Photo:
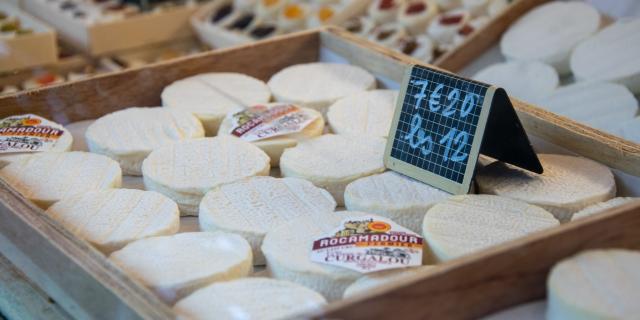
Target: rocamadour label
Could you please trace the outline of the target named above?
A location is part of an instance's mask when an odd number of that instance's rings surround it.
[[[345,219],[335,231],[314,241],[310,257],[312,261],[350,269],[365,273],[397,268],[401,268],[422,265],[423,238],[417,234],[387,219],[371,216],[365,216],[357,218]]]
[[[35,152],[49,151],[54,146],[65,132],[61,126],[46,119],[32,114],[12,116],[0,120],[0,153]]]
[[[316,120],[317,116],[294,105],[288,104],[281,104],[270,107],[263,105],[253,106],[234,114],[230,115],[233,124],[229,133],[246,141],[256,141],[278,136],[299,132]]]

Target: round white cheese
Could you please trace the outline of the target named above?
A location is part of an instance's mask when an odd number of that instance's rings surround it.
[[[293,178],[253,177],[218,187],[207,193],[200,204],[199,217],[201,231],[226,231],[241,235],[249,242],[253,250],[254,264],[262,265],[266,262],[260,248],[264,237],[267,232],[297,217],[311,215],[323,215],[332,214],[336,207],[336,202],[326,190],[315,187],[312,183],[301,179]]]
[[[437,4],[430,0],[413,0],[411,1],[407,1],[402,4],[398,12],[397,18],[398,22],[405,27],[410,34],[423,34],[430,22],[438,12]]]
[[[339,134],[359,134],[378,137],[387,137],[389,133],[395,109],[398,90],[373,90],[361,92],[348,96],[337,101],[329,107],[327,114],[327,119],[333,132]]]
[[[559,223],[552,214],[541,208],[519,201],[507,198],[489,195],[465,195],[452,197],[445,201],[435,205],[425,215],[423,226],[423,235],[436,261],[445,261],[478,251],[511,240],[525,236],[530,233],[559,225]]]
[[[477,179],[480,193],[494,194],[527,202],[544,208],[553,214],[561,222],[569,221],[574,213],[590,205],[608,200],[614,197],[616,193],[616,186],[612,172],[607,167],[589,159],[569,156],[549,154],[538,155],[544,169],[544,174],[536,174],[502,162],[495,162],[482,169],[478,172]]]
[[[124,175],[142,175],[141,167],[144,160],[153,150],[176,141],[204,137],[204,129],[198,119],[188,112],[166,108],[158,107],[154,108],[129,108],[108,114],[98,119],[88,127],[85,135],[88,146],[91,152],[105,155],[119,162]]]
[[[609,250],[589,250],[564,260],[553,267],[547,281],[547,296],[548,300],[547,319],[551,320],[562,319],[637,319],[640,314],[640,305],[637,300],[640,295],[640,252],[628,250],[611,249]]]
[[[343,294],[343,298],[347,298],[369,292],[373,289],[397,282],[399,280],[418,274],[423,273],[427,270],[433,270],[436,266],[423,266],[419,267],[414,267],[397,269],[385,270],[364,275],[348,287]]]
[[[600,25],[600,15],[594,7],[587,3],[578,1],[558,2],[554,1],[537,7],[529,12],[514,23],[504,34],[500,42],[500,49],[503,55],[508,59],[526,61],[538,61],[546,63],[552,66],[561,74],[566,74],[570,73],[569,60],[572,50],[582,41],[597,32]]]
[[[622,19],[607,27],[592,37],[579,44],[575,49],[571,57],[571,70],[576,78],[580,80],[599,80],[616,82],[626,86],[636,94],[640,93],[640,59],[636,58],[640,55],[640,18]]]
[[[202,122],[207,136],[214,136],[218,131],[218,127],[227,114],[231,112],[236,112],[247,106],[269,102],[271,95],[270,91],[264,82],[243,74],[233,73],[206,73],[179,80],[166,87],[161,94],[162,102],[165,107],[178,108],[192,113]]]
[[[559,84],[559,77],[556,71],[548,65],[538,62],[518,62],[514,61],[491,65],[481,70],[474,75],[473,79],[501,87],[507,91],[508,95],[525,101],[534,103],[551,95]]]
[[[373,20],[377,24],[382,24],[392,22],[395,20],[398,14],[400,7],[404,1],[388,0],[375,0],[370,2],[367,9],[367,14],[369,18]]]
[[[25,197],[45,209],[61,199],[90,191],[121,187],[122,177],[120,168],[116,162],[105,156],[83,152],[47,152],[34,156],[28,157],[22,160],[12,163],[0,170],[0,175],[10,185]]]
[[[640,198],[632,197],[617,197],[607,201],[594,204],[583,209],[577,212],[573,215],[571,221],[607,211],[609,209],[615,208],[626,204],[631,202],[640,200]]]
[[[70,132],[73,138],[73,142],[71,148],[72,151],[89,151],[85,137],[85,133],[87,129],[95,120],[93,119],[91,120],[87,120],[74,122],[66,125],[67,130]]]
[[[176,303],[174,310],[179,319],[203,320],[208,319],[261,319],[265,320],[286,319],[319,309],[326,304],[326,300],[317,292],[291,282],[264,278],[246,278],[225,282],[215,283],[199,290]]]
[[[436,42],[441,49],[449,46],[453,41],[455,36],[461,28],[463,28],[471,18],[469,11],[462,8],[461,8],[441,13],[431,21],[427,30],[428,35]]]
[[[640,144],[640,117],[636,117],[636,118],[626,121],[613,128],[608,130],[609,132],[629,141],[634,142]]]
[[[215,282],[231,280],[248,276],[252,268],[252,259],[250,246],[243,238],[237,235],[219,232],[195,232],[191,233],[181,233],[174,235],[148,238],[136,241],[111,254],[109,260],[116,264],[127,274],[152,290],[166,303],[171,304],[201,288]]]
[[[311,181],[314,185],[327,189],[340,207],[344,204],[344,191],[347,185],[358,178],[385,171],[383,156],[386,140],[378,137],[353,136],[328,134],[299,143],[296,147],[286,149],[281,158],[280,167],[283,176],[302,178]]]
[[[282,102],[288,102],[317,110],[324,114],[327,107],[337,100],[341,98],[357,92],[373,89],[376,85],[376,80],[372,74],[359,67],[345,64],[331,63],[310,63],[291,66],[284,69],[272,76],[268,83],[276,100]]]
[[[177,205],[170,199],[156,192],[127,189],[112,189],[108,190],[90,192],[65,198],[51,206],[46,212],[50,216],[59,222],[73,233],[86,240],[105,254],[108,254],[123,247],[131,242],[147,237],[175,234],[179,228],[179,211]]]
[[[0,168],[4,167],[11,163],[22,160],[34,155],[39,155],[48,152],[63,152],[70,151],[72,147],[74,140],[72,135],[69,130],[60,125],[56,123],[53,123],[53,127],[63,130],[64,132],[48,151],[40,152],[28,152],[6,153],[0,153]]]
[[[420,233],[423,220],[426,212],[434,205],[448,198],[450,194],[395,172],[389,171],[383,173],[358,179],[347,186],[344,195],[345,205],[348,210],[360,211],[374,213],[390,219],[415,232]]]
[[[142,167],[145,189],[163,193],[178,203],[182,215],[197,215],[199,203],[204,195],[210,190],[220,185],[252,176],[269,174],[269,157],[261,150],[252,144],[230,136],[207,138],[181,141],[154,150],[144,161]]]

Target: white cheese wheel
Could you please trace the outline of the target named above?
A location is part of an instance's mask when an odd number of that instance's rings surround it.
[[[445,201],[435,205],[426,213],[423,225],[423,235],[436,261],[445,261],[478,251],[502,243],[525,236],[531,233],[559,225],[559,223],[552,214],[541,208],[519,201],[507,198],[489,195],[465,195],[452,197]]]
[[[547,305],[546,300],[541,300],[532,302],[519,305],[494,313],[485,317],[481,318],[481,320],[539,320],[545,319],[545,314]]]
[[[553,267],[547,281],[547,294],[548,300],[547,319],[552,320],[563,319],[637,319],[640,314],[640,305],[637,300],[640,294],[640,252],[628,250],[611,249],[609,250],[589,250],[564,260]]]
[[[413,0],[411,1],[407,1],[401,5],[397,17],[398,22],[406,28],[409,33],[414,35],[423,34],[431,21],[438,12],[437,4],[431,0]]]
[[[386,217],[415,232],[420,233],[423,220],[426,212],[434,205],[448,198],[450,194],[398,173],[391,171],[358,179],[347,186],[344,195],[346,209],[351,210],[375,213],[381,216]]]
[[[300,216],[333,214],[336,207],[336,202],[326,190],[315,187],[312,183],[301,179],[293,178],[253,177],[218,187],[207,193],[200,204],[199,217],[201,231],[223,231],[235,233],[244,237],[252,247],[255,265],[263,265],[265,260],[260,248],[263,239],[266,233],[290,220]]]
[[[432,270],[436,268],[435,266],[422,266],[420,267],[415,267],[385,270],[364,275],[348,287],[343,294],[343,298],[347,298],[363,294],[369,292],[373,289],[394,283],[405,278],[418,274],[423,273],[427,270]]]
[[[324,129],[325,123],[323,116],[318,111],[307,108],[300,108],[307,112],[318,117],[300,132],[277,136],[252,142],[255,145],[264,151],[270,158],[272,167],[277,167],[281,156],[285,149],[296,146],[298,142],[321,135]],[[233,125],[233,121],[230,117],[226,117],[222,122],[217,135],[229,135]],[[273,103],[265,105],[269,108],[283,105],[280,103]]]
[[[50,216],[59,222],[73,233],[86,240],[102,252],[108,254],[123,247],[130,242],[149,237],[174,234],[179,230],[179,211],[177,205],[170,199],[156,192],[127,189],[112,189],[108,190],[90,192],[65,198],[51,206],[46,212]]]
[[[282,102],[289,102],[317,110],[324,114],[329,105],[341,98],[357,92],[373,89],[376,85],[376,79],[368,71],[356,66],[334,63],[311,63],[295,65],[285,68],[272,76],[268,83],[276,100]]]
[[[616,186],[613,175],[610,169],[594,161],[584,158],[570,156],[549,154],[538,155],[544,169],[544,174],[536,174],[502,162],[494,162],[478,172],[477,179],[480,193],[494,194],[527,202],[544,208],[553,214],[561,222],[568,222],[574,213],[590,205],[608,200],[614,197],[616,193]]]
[[[567,74],[571,71],[569,67],[569,61],[572,50],[581,42],[597,32],[600,25],[600,16],[597,10],[588,3],[578,1],[560,2],[556,1],[536,7],[514,23],[503,35],[500,42],[500,49],[503,55],[508,59],[524,61],[538,61],[546,63],[555,68],[562,75]]]
[[[578,219],[597,214],[602,213],[610,209],[618,207],[626,204],[631,202],[640,200],[640,198],[632,197],[617,197],[607,201],[594,204],[583,209],[575,213],[572,217],[571,221]]]
[[[571,70],[576,78],[580,80],[599,80],[616,82],[626,86],[636,94],[640,94],[640,59],[636,58],[640,55],[640,18],[622,19],[607,27],[595,35],[579,44],[575,49],[571,57]]]
[[[311,181],[314,185],[326,189],[333,197],[339,206],[344,205],[344,190],[349,183],[359,178],[384,171],[383,156],[386,140],[379,137],[371,137],[328,134],[299,143],[296,147],[286,149],[281,158],[280,169],[284,177],[297,177]]]
[[[248,276],[252,268],[252,259],[250,246],[243,238],[237,235],[219,232],[194,232],[190,233],[181,233],[174,235],[148,238],[136,241],[111,254],[109,260],[117,265],[127,274],[152,290],[166,303],[171,304],[201,288],[215,282],[231,280]]]
[[[269,102],[271,95],[270,91],[264,82],[243,74],[233,73],[206,73],[179,80],[164,88],[161,95],[163,106],[167,107],[176,108],[193,113],[202,123],[207,136],[215,135],[221,122],[228,113],[238,111],[247,106]]]
[[[108,114],[98,119],[88,127],[85,135],[88,146],[91,152],[105,155],[117,161],[120,165],[125,175],[142,175],[141,167],[144,160],[153,150],[171,143],[182,140],[204,137],[204,129],[198,119],[188,112],[166,108],[156,107],[154,108],[129,108]]]
[[[504,88],[510,97],[514,97],[521,100],[534,103],[551,95],[559,84],[559,77],[555,69],[543,63],[533,61],[531,62],[520,62],[514,61],[491,65],[481,70],[474,75],[473,79],[484,82]]]
[[[120,168],[116,162],[105,156],[83,152],[47,152],[12,163],[0,170],[0,176],[10,185],[25,197],[44,209],[61,199],[90,191],[121,187],[122,177]]]
[[[145,189],[163,193],[178,203],[182,215],[197,215],[199,203],[204,195],[210,190],[220,185],[252,176],[270,174],[269,157],[261,150],[252,144],[230,136],[221,137],[187,140],[171,144],[154,150],[145,160],[142,167]]]
[[[69,130],[60,125],[54,122],[53,126],[64,131],[64,132],[55,143],[50,150],[43,152],[28,152],[6,153],[0,153],[0,168],[4,167],[11,163],[25,159],[30,156],[42,154],[46,152],[62,152],[71,151],[74,140],[72,135]]]
[[[337,101],[329,107],[327,114],[327,119],[333,132],[339,134],[360,134],[370,136],[383,137],[387,137],[389,133],[395,109],[398,92],[397,90],[373,90],[356,93],[341,99]]]
[[[398,15],[400,8],[404,1],[402,0],[375,0],[370,2],[368,6],[367,11],[368,17],[372,20],[377,24],[382,24],[392,22],[395,20]]]
[[[609,132],[629,141],[634,142],[640,144],[640,117],[636,117],[636,118],[626,121],[622,123],[618,126],[608,130]]]
[[[287,319],[308,312],[316,311],[326,304],[326,300],[317,292],[291,282],[264,278],[248,278],[213,284],[199,290],[176,303],[174,310],[179,319],[205,320],[210,319],[228,320],[237,319],[259,319],[266,320]]]
[[[469,11],[465,9],[455,9],[455,10],[444,12],[435,17],[430,23],[426,33],[442,48],[447,47],[453,42],[455,36],[461,28],[463,28],[471,18]]]
[[[74,122],[66,125],[67,130],[70,132],[73,138],[73,142],[71,148],[72,151],[89,151],[85,137],[85,133],[87,129],[95,120],[93,119],[91,120],[87,120]]]

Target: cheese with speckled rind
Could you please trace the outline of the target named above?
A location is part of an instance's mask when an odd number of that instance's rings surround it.
[[[179,211],[177,205],[170,199],[156,192],[127,189],[109,189],[111,190],[96,191],[65,198],[57,202],[45,212],[64,226],[73,233],[86,240],[105,254],[108,254],[123,247],[129,243],[144,238],[174,234],[179,230]]]
[[[45,152],[63,152],[70,151],[72,147],[74,140],[72,135],[69,130],[60,125],[54,122],[53,126],[58,128],[64,131],[63,135],[59,137],[58,141],[52,146],[52,148]],[[11,163],[21,160],[25,159],[30,156],[37,155],[44,153],[44,152],[18,152],[16,153],[0,153],[0,168],[4,167]]]
[[[347,186],[344,195],[346,209],[374,213],[390,219],[415,232],[420,233],[425,213],[435,204],[449,198],[450,194],[408,177],[391,171],[358,179]]]
[[[83,152],[46,152],[14,162],[0,170],[0,176],[10,185],[25,197],[41,207],[46,208],[63,198],[92,191],[120,187],[122,182],[122,174],[118,163],[105,156]]]
[[[375,88],[376,82],[374,76],[367,71],[359,67],[351,65],[334,63],[310,63],[296,65],[285,68],[271,77],[268,84],[276,100],[280,102],[288,102],[317,110],[324,114],[327,107],[337,100],[351,94]]]
[[[383,156],[386,140],[379,137],[371,137],[328,134],[299,143],[296,147],[286,149],[281,158],[280,167],[283,176],[303,178],[310,181],[315,185],[326,189],[333,197],[339,206],[344,205],[344,191],[347,185],[356,179],[385,171]]]
[[[129,108],[108,114],[98,119],[88,127],[85,135],[88,146],[91,152],[105,155],[119,162],[124,175],[142,175],[141,166],[145,158],[155,149],[177,141],[204,137],[204,129],[198,119],[188,112],[166,108],[158,107],[154,108]]]
[[[613,175],[610,169],[594,161],[585,158],[561,155],[547,154],[538,155],[544,169],[544,174],[536,174],[514,166],[500,162],[495,162],[480,170],[476,178],[480,193],[494,194],[527,202],[544,208],[553,214],[561,222],[568,222],[574,213],[590,205],[608,200],[614,197],[616,193],[616,187]]]
[[[271,98],[271,93],[267,85],[262,81],[243,74],[235,73],[204,73],[177,81],[164,88],[161,95],[163,106],[191,112],[202,122],[207,136],[216,135],[220,124],[227,114],[231,112],[236,112],[248,106],[269,102]]]
[[[337,101],[329,107],[327,114],[327,119],[332,131],[337,134],[359,134],[378,137],[387,137],[391,127],[398,91],[396,90],[374,90],[361,92],[348,96]]]
[[[547,320],[598,319],[637,319],[640,314],[640,305],[639,301],[640,291],[640,252],[636,251],[615,249],[607,250],[589,250],[561,261],[553,267],[547,281]]]
[[[199,217],[201,231],[223,231],[235,233],[245,237],[252,247],[255,265],[263,265],[265,260],[260,248],[263,238],[268,231],[277,227],[296,217],[312,215],[332,215],[336,207],[336,202],[326,190],[316,187],[311,183],[305,180],[293,178],[253,177],[218,187],[207,193],[200,204]]]
[[[343,298],[347,298],[369,292],[373,289],[390,284],[407,277],[418,274],[423,273],[428,270],[433,270],[436,266],[423,266],[419,267],[415,267],[387,270],[366,274],[360,278],[348,287],[343,294]]]
[[[472,79],[494,85],[505,89],[509,95],[518,99],[534,103],[550,96],[559,85],[559,77],[556,71],[551,67],[543,63],[533,61],[527,62],[512,61],[503,63],[493,64],[481,70],[474,75]]]
[[[205,194],[210,190],[220,185],[259,175],[268,175],[270,169],[269,158],[262,150],[248,142],[229,136],[221,136],[221,137],[187,140],[171,144],[154,150],[144,161],[142,168],[145,189],[162,193],[177,202],[180,209],[181,215],[197,215],[200,202]]]
[[[554,1],[537,7],[530,11],[514,23],[503,35],[500,42],[500,50],[507,59],[525,61],[538,61],[546,63],[555,68],[559,74],[565,75],[571,71],[569,65],[571,53],[578,44],[597,32],[600,25],[600,15],[594,7],[587,3],[578,1],[558,2]]]
[[[602,213],[610,209],[618,207],[634,201],[640,201],[640,198],[634,197],[617,197],[607,201],[594,204],[583,209],[575,213],[572,217],[571,221],[578,219],[597,214]]]
[[[87,120],[74,122],[66,125],[67,130],[70,132],[73,138],[73,143],[71,147],[71,151],[89,151],[85,137],[85,133],[87,129],[95,120],[93,119],[91,120]]]
[[[210,319],[230,320],[235,319],[259,319],[266,320],[287,319],[307,312],[318,311],[327,301],[318,293],[303,286],[287,281],[263,278],[248,278],[213,284],[197,291],[177,303],[173,308],[179,319],[203,320]]]
[[[147,238],[129,244],[122,249],[111,254],[109,260],[117,265],[127,274],[152,290],[166,303],[171,304],[201,288],[215,282],[232,280],[248,276],[252,269],[252,262],[251,249],[248,243],[238,235],[220,232],[192,232],[166,236]]]
[[[321,135],[324,129],[325,123],[323,116],[315,110],[307,108],[300,108],[305,111],[317,117],[316,119],[299,132],[277,136],[251,142],[264,151],[270,158],[272,167],[277,167],[279,164],[279,160],[285,149],[296,146],[299,141],[303,141]],[[222,122],[217,135],[229,135],[229,131],[232,129],[233,121],[230,117],[226,117]],[[281,103],[265,104],[269,108],[284,105]]]
[[[552,214],[541,208],[519,201],[507,198],[490,195],[465,195],[461,196],[454,196],[432,207],[425,215],[422,232],[435,261],[445,261],[478,251],[511,240],[526,236],[527,234],[559,225],[559,223]]]

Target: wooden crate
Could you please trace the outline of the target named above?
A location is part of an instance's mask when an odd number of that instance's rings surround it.
[[[432,273],[417,275],[395,284],[372,291],[366,295],[334,303],[319,313],[306,316],[317,318],[372,319],[403,317],[409,319],[474,318],[522,302],[544,297],[545,276],[550,267],[560,259],[587,248],[615,247],[640,249],[640,202],[574,223],[568,224],[481,252],[444,263]],[[151,106],[160,104],[160,93],[164,86],[178,79],[204,72],[220,71],[245,73],[264,80],[286,66],[329,58],[342,59],[370,70],[384,83],[398,83],[408,63],[413,62],[401,55],[359,39],[343,31],[331,28],[298,33],[237,48],[206,53],[109,75],[10,96],[0,99],[0,117],[23,113],[35,113],[62,123],[94,118],[130,106]],[[170,309],[148,290],[126,276],[86,242],[79,239],[43,214],[41,210],[0,180],[0,251],[68,312],[74,317],[169,319],[174,317]],[[522,114],[527,115],[530,107],[518,102]]]

